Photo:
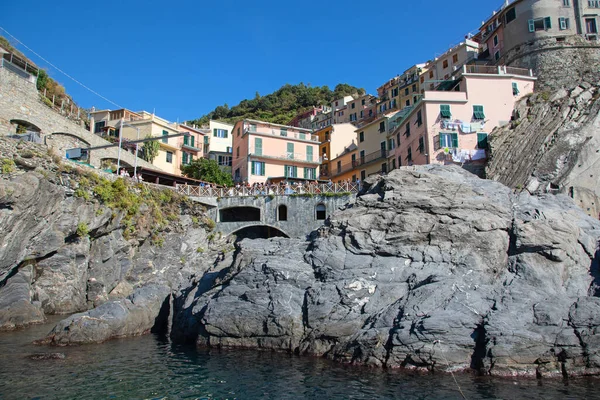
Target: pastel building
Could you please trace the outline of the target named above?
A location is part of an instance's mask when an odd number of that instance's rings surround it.
[[[333,182],[338,183],[342,183],[349,180],[349,181],[356,182],[359,178],[359,173],[357,169],[359,165],[358,158],[358,148],[355,142],[345,147],[335,158],[330,161],[330,173],[323,179],[329,179]]]
[[[204,140],[207,135],[207,131],[194,127],[188,126],[184,124],[179,124],[179,133],[186,133],[186,135],[178,138],[178,146],[181,150],[181,165],[189,165],[193,160],[204,157]]]
[[[250,183],[261,183],[288,178],[298,180],[308,180],[313,181],[318,179],[321,161],[318,136],[312,134],[311,130],[247,119],[236,123],[233,129],[233,146],[234,150],[233,173],[235,181],[246,181]]]
[[[453,47],[440,56],[427,63],[426,67],[426,71],[421,78],[423,82],[423,91],[436,89],[441,90],[451,90],[454,85],[454,81],[461,72],[462,66],[466,64],[475,63],[478,59],[480,47],[480,43],[466,38],[464,41]],[[415,99],[413,98],[413,105]]]
[[[355,143],[356,136],[355,131],[356,127],[350,123],[346,123],[342,124],[335,124],[324,128],[314,133],[318,138],[319,144],[319,153],[322,160],[320,171],[320,175],[321,179],[325,179],[330,178],[334,165],[331,161],[341,155],[351,144]]]
[[[211,120],[209,124],[208,134],[204,138],[205,153],[210,160],[215,160],[224,171],[231,173],[231,169],[233,160],[232,151],[233,130],[234,126],[230,124],[218,121]]]
[[[529,70],[498,66],[486,66],[464,65],[452,91],[425,91],[420,101],[394,123],[394,127],[388,132],[388,139],[395,141],[395,149],[389,153],[388,164],[391,169],[407,165],[436,163],[441,164],[484,162],[486,158],[487,138],[495,127],[510,123],[515,102],[524,96],[533,92],[536,79]]]
[[[179,126],[155,115],[145,111],[135,112],[125,109],[117,110],[99,110],[90,112],[90,130],[94,133],[104,137],[114,142],[121,136],[126,141],[146,138],[148,136],[161,138],[158,142],[160,146],[159,153],[152,163],[159,169],[169,174],[181,175],[182,154],[179,137],[171,138],[164,137],[180,133]],[[121,121],[123,121],[123,127],[121,132]],[[131,149],[135,147],[124,145]]]

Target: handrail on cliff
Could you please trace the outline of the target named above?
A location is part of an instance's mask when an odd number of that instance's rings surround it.
[[[352,194],[357,194],[361,188],[361,184],[358,182],[344,183],[307,184],[303,185],[265,185],[248,187],[244,186],[228,188],[215,188],[204,186],[194,186],[177,184],[175,188],[177,193],[191,197],[237,197],[260,196],[315,196],[319,195],[326,196]]]

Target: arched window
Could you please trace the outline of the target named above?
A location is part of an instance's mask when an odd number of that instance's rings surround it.
[[[325,205],[321,203],[316,206],[316,219],[319,220],[325,220],[326,218],[326,207]]]
[[[278,208],[278,221],[287,221],[288,216],[287,215],[287,207],[284,205],[280,205]]]

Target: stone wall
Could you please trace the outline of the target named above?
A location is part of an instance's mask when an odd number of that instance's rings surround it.
[[[349,196],[331,197],[320,196],[306,197],[283,196],[265,197],[246,197],[222,198],[217,201],[217,206],[209,211],[209,215],[217,222],[217,230],[226,236],[243,228],[251,226],[267,226],[275,228],[292,238],[304,238],[313,231],[322,226],[325,221],[316,219],[316,205],[321,204],[326,205],[326,213],[328,217],[341,207],[354,202],[356,195],[347,195]],[[253,207],[260,208],[261,212],[260,222],[221,222],[219,216],[221,210],[237,207]],[[281,204],[287,207],[287,221],[278,221],[278,208]]]
[[[42,102],[36,88],[35,84],[4,68],[0,68],[0,135],[13,135],[17,127],[9,121],[14,120],[21,120],[31,123],[40,129],[42,138],[45,144],[54,149],[59,154],[64,156],[66,150],[75,147],[102,146],[110,143],[85,129],[85,127],[56,112]],[[117,159],[117,147],[92,151],[89,162],[96,167],[100,167],[102,159]],[[133,154],[122,151],[121,158],[124,164],[132,165],[136,162]],[[156,167],[139,158],[138,165],[146,168],[157,169]]]

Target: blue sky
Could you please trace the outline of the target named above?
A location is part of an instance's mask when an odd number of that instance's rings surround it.
[[[285,0],[221,1],[143,1],[131,0],[88,2],[65,0],[54,2],[31,0],[27,1],[4,1],[0,6],[0,26],[50,62],[120,106],[134,110],[146,110],[172,121],[194,119],[227,102],[231,107],[246,98],[253,98],[256,92],[265,95],[288,83],[295,84],[300,82],[333,87],[338,83],[350,83],[376,95],[376,88],[387,80],[414,64],[431,59],[462,40],[467,33],[475,30],[502,1],[478,0],[380,1],[334,0],[319,2]],[[116,108],[53,69],[17,43],[19,49],[66,87],[67,91],[82,107]]]

